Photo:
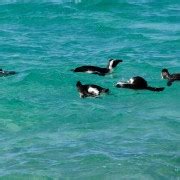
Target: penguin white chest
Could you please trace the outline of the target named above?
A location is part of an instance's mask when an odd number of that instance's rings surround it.
[[[91,74],[94,72],[90,70],[89,70],[85,72]]]
[[[89,87],[88,89],[88,93],[95,95],[99,95],[100,92],[99,91],[97,88]]]
[[[113,66],[114,61],[112,60],[109,65],[110,72],[111,70],[112,72]]]

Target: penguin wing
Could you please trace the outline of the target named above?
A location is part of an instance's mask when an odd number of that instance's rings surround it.
[[[180,73],[176,74],[173,74],[172,77],[173,80],[180,80]]]

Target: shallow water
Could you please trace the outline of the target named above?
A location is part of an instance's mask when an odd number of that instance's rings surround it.
[[[179,159],[180,139],[179,131],[180,125],[180,82],[175,83],[170,87],[166,86],[166,81],[161,79],[160,72],[162,68],[167,68],[172,72],[180,72],[180,12],[179,14],[180,4],[178,0],[167,1],[143,0],[138,1],[130,0],[78,0],[74,1],[62,0],[42,0],[38,2],[31,0],[0,0],[0,67],[9,70],[16,70],[19,74],[9,77],[1,77],[0,102],[0,177],[7,179],[47,179],[51,178],[66,179],[178,179],[180,175],[180,163]],[[112,74],[104,77],[87,74],[73,74],[70,69],[82,65],[91,64],[105,67],[109,58],[117,58],[125,60]],[[138,75],[142,76],[153,86],[162,86],[166,87],[165,92],[157,93],[146,91],[138,91],[118,89],[113,86],[118,80],[125,80]],[[85,83],[94,83],[111,89],[110,95],[94,98],[80,99],[75,87],[77,79]]]

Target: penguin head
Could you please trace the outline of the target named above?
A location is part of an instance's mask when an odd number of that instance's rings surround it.
[[[161,74],[161,75],[163,79],[167,79],[170,74],[169,73],[168,69],[162,69]]]
[[[80,98],[85,98],[87,96],[85,92],[84,93],[84,89],[82,83],[79,81],[77,81],[76,86],[80,96]]]
[[[112,70],[114,68],[121,62],[123,62],[123,60],[111,59],[110,58],[108,65],[108,69]]]
[[[82,86],[82,83],[79,81],[77,81],[76,86],[77,88]]]

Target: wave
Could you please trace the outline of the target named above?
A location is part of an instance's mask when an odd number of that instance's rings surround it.
[[[38,2],[39,3],[51,3],[60,4],[69,3],[73,3],[77,4],[82,2],[82,0],[42,0]],[[25,0],[27,1],[21,0],[2,0],[0,3],[0,5],[10,4],[21,3],[37,3],[37,2],[38,1],[32,0]]]

